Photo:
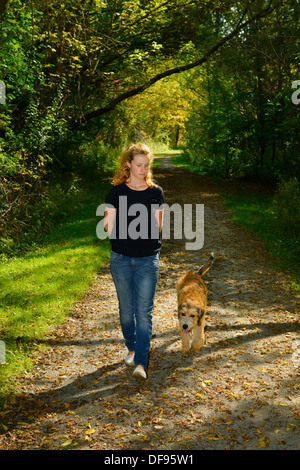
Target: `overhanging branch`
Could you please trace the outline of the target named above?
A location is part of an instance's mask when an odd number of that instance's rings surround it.
[[[90,120],[113,111],[119,103],[131,97],[139,94],[149,88],[154,84],[162,79],[191,69],[199,66],[206,62],[214,53],[235,36],[245,27],[252,22],[268,15],[273,10],[271,7],[272,0],[271,0],[267,8],[259,13],[258,13],[247,20],[243,22],[242,21],[248,11],[245,11],[233,31],[224,37],[212,47],[199,59],[191,63],[170,69],[156,75],[146,83],[126,92],[122,93],[105,106],[96,110],[86,113],[78,120],[71,123],[71,129],[76,129]]]

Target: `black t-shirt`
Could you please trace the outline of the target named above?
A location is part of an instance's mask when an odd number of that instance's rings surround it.
[[[116,217],[114,227],[110,237],[111,245],[114,252],[126,255],[132,257],[142,257],[154,255],[160,251],[161,245],[161,236],[159,232],[158,223],[155,217],[155,211],[159,209],[162,210],[164,202],[164,193],[160,186],[154,187],[139,191],[130,189],[124,182],[123,184],[113,186],[107,196],[105,202],[107,207],[112,207],[117,209]]]

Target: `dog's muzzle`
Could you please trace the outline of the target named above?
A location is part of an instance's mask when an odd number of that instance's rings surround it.
[[[188,325],[187,324],[183,324],[182,327],[184,333],[188,333]]]

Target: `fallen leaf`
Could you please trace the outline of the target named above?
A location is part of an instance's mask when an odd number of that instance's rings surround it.
[[[86,431],[85,432],[86,435],[90,435],[96,432],[95,429],[88,429],[90,430]]]
[[[262,436],[264,437],[260,438],[259,443],[260,443],[260,447],[263,447],[268,448],[269,446],[270,438],[267,436]]]
[[[74,439],[69,439],[67,440],[60,445],[64,446],[67,446],[71,444],[73,440]]]

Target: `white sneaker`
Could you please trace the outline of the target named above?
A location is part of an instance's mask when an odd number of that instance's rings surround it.
[[[135,365],[134,360],[135,352],[129,352],[127,356],[124,361],[127,366],[133,367]]]
[[[147,377],[147,374],[143,366],[139,365],[135,368],[135,369],[133,373],[133,377],[134,377],[138,379],[144,379],[144,381]]]

